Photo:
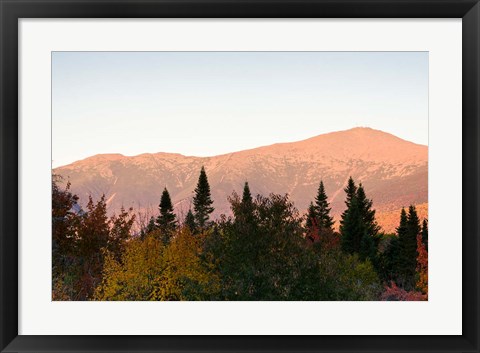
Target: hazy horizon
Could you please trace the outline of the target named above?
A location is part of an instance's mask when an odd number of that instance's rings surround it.
[[[356,127],[367,127],[386,132],[408,141],[424,145],[428,145],[428,53],[424,52],[52,52],[52,167],[63,166],[93,155],[115,153],[131,156],[147,153],[163,152],[202,157],[213,156],[274,144],[299,141],[327,133],[346,130]]]

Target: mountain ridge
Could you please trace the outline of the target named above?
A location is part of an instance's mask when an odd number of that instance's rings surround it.
[[[288,193],[299,210],[303,213],[314,198],[320,179],[324,181],[334,217],[338,219],[344,207],[342,190],[349,176],[365,186],[368,197],[372,199],[377,212],[388,212],[410,204],[422,204],[428,202],[428,147],[405,140],[380,130],[362,127],[318,135],[300,141],[279,143],[208,157],[187,156],[177,153],[144,153],[134,156],[125,156],[121,154],[100,154],[54,169],[54,173],[62,175],[71,181],[73,191],[78,194],[83,206],[88,195],[98,198],[104,193],[108,201],[108,209],[111,214],[122,206],[155,212],[160,198],[161,190],[166,186],[169,190],[178,213],[185,214],[191,203],[200,167],[205,166],[212,191],[216,216],[222,213],[230,213],[227,198],[234,191],[240,192],[244,182],[249,181],[253,194]],[[385,230],[392,231],[392,224],[381,224]]]

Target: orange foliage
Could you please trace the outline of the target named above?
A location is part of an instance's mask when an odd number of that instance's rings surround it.
[[[417,235],[417,249],[418,253],[417,260],[417,269],[416,267],[418,278],[416,283],[416,287],[424,294],[428,297],[428,253],[424,244],[423,244],[421,235]]]

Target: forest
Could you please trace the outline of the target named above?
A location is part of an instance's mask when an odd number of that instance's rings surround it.
[[[319,185],[306,214],[301,214],[286,194],[252,195],[247,181],[240,196],[235,191],[228,199],[232,211],[230,216],[224,215],[215,220],[210,218],[214,208],[206,171],[202,166],[193,196],[192,207],[182,220],[175,211],[168,190],[164,188],[159,203],[157,214],[141,224],[133,209],[122,208],[118,214],[108,217],[105,196],[96,201],[90,196],[85,209],[80,208],[78,196],[72,193],[70,183],[57,174],[52,177],[52,300],[61,301],[109,300],[122,301],[378,301],[416,301],[428,299],[428,219],[419,219],[414,204],[401,210],[395,234],[385,234],[377,224],[372,200],[368,198],[364,186],[350,178],[345,189],[345,207],[339,225],[335,228],[323,182],[319,179]]]

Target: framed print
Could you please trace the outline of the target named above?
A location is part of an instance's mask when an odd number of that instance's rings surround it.
[[[2,1],[2,23],[1,278],[1,352],[52,351],[315,351],[478,352],[478,166],[479,4],[475,1],[291,1],[111,1],[91,3],[87,1]]]

